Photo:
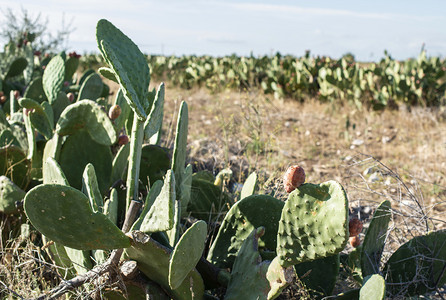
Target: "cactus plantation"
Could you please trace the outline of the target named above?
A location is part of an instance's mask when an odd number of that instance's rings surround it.
[[[299,287],[316,299],[331,296],[335,299],[383,299],[387,296],[411,297],[436,291],[446,283],[446,231],[432,229],[427,234],[416,236],[387,256],[383,255],[389,223],[394,216],[390,202],[386,200],[375,207],[375,212],[364,229],[361,220],[349,217],[349,199],[343,186],[337,181],[309,182],[302,167],[294,166],[286,173],[281,188],[288,193],[284,200],[258,190],[256,171],[247,178],[237,199],[221,187],[232,173],[225,169],[216,176],[205,172],[194,172],[193,165],[187,164],[188,126],[190,121],[188,103],[182,102],[179,106],[173,149],[161,147],[166,87],[163,82],[150,90],[151,73],[160,74],[171,72],[185,61],[161,61],[161,57],[145,57],[131,39],[104,18],[97,23],[96,34],[98,48],[105,63],[97,72],[91,69],[78,76],[79,55],[62,53],[42,60],[34,60],[31,42],[19,49],[9,46],[2,55],[0,85],[3,92],[0,114],[0,212],[13,220],[8,232],[2,230],[2,241],[32,231],[38,236],[33,242],[41,250],[40,259],[55,266],[60,280],[42,299],[60,296],[84,285],[102,299],[158,299],[273,299],[284,296],[287,289]],[[221,74],[225,73],[224,84],[239,88],[256,81],[252,74],[261,74],[262,64],[269,64],[269,70],[260,84],[265,91],[277,94],[316,92],[317,84],[321,97],[328,99],[335,95],[355,102],[366,93],[374,106],[385,106],[391,98],[406,102],[417,101],[430,105],[439,100],[430,94],[432,88],[444,93],[444,88],[429,79],[441,76],[433,66],[444,65],[444,61],[422,58],[411,63],[421,66],[418,73],[411,75],[407,65],[390,60],[365,68],[324,59],[292,61],[276,56],[269,63],[247,58],[234,63],[219,59],[190,64],[185,73],[176,72],[172,82],[189,87],[201,79],[207,86],[219,85]],[[111,103],[106,101],[110,91],[103,78],[119,83],[119,91]],[[347,277],[355,279],[356,288],[340,291],[334,286]],[[376,77],[385,72],[394,79],[378,91]],[[120,289],[101,284],[98,278],[121,278]],[[246,72],[232,73],[224,68],[237,64]]]

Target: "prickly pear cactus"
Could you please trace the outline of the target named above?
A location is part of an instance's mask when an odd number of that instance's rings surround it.
[[[386,275],[387,287],[389,295],[393,297],[422,295],[428,292],[432,291],[446,283],[446,274],[445,269],[446,259],[446,230],[432,232],[425,235],[416,237],[404,244],[394,252],[385,265],[382,273]]]
[[[124,89],[125,97],[127,101],[139,118],[145,121],[151,105],[148,100],[149,93],[148,88],[150,81],[150,72],[146,58],[132,41],[109,21],[102,19],[97,23],[96,34],[98,47],[105,60],[112,70],[115,75],[119,83]]]
[[[187,276],[195,267],[202,256],[205,246],[207,234],[207,223],[201,220],[196,222],[189,228],[185,232],[181,237],[173,250],[169,263],[169,284],[172,289],[178,288]]]
[[[337,254],[318,259],[311,261],[300,263],[294,266],[297,276],[314,299],[319,299],[331,295],[335,286],[339,272],[340,266],[340,256]]]
[[[171,229],[174,225],[174,219],[175,187],[175,179],[173,173],[169,169],[164,180],[164,184],[159,194],[156,198],[155,201],[141,223],[140,230],[144,232],[151,232],[166,231]]]
[[[161,129],[162,125],[164,110],[163,111],[164,105],[165,88],[164,83],[161,83],[156,94],[150,113],[147,119],[144,124],[144,131],[145,139],[151,139],[154,135],[158,134]]]
[[[56,126],[56,132],[62,136],[74,134],[81,129],[85,129],[96,143],[107,146],[112,145],[116,139],[116,132],[112,123],[105,112],[101,110],[100,106],[90,100],[83,100],[71,105],[64,110],[59,119]]]
[[[24,197],[26,193],[16,185],[10,179],[5,176],[0,176],[0,212],[6,214],[17,213],[18,211],[15,205],[17,201],[21,201]]]
[[[171,163],[170,157],[167,149],[161,147],[156,145],[143,145],[141,152],[141,158],[139,179],[141,180],[140,189],[145,189],[152,184],[158,180],[162,180],[168,170],[170,169]]]
[[[381,203],[377,208],[366,232],[362,247],[361,258],[361,266],[362,276],[365,277],[369,275],[376,274],[379,272],[381,263],[381,257],[387,236],[388,225],[392,215],[390,202],[387,200]]]
[[[4,175],[9,178],[20,188],[25,190],[30,180],[30,176],[31,162],[27,158],[26,154],[22,150],[22,149],[14,145],[4,147],[0,148],[0,175]]]
[[[79,92],[77,101],[87,99],[95,101],[97,99],[101,96],[103,88],[103,84],[102,80],[98,74],[94,73],[93,73],[87,77],[83,83],[81,87]]]
[[[260,237],[259,245],[262,249],[274,251],[277,245],[277,238],[278,226],[283,206],[283,202],[268,195],[254,195],[245,198],[235,203],[226,215],[221,225],[218,233],[209,251],[207,259],[216,265],[222,268],[230,268],[234,262],[241,246],[255,228],[262,226],[265,228],[265,233]]]
[[[101,213],[94,213],[91,208],[89,200],[82,192],[68,186],[52,184],[45,184],[37,186],[29,191],[25,196],[24,205],[25,211],[28,218],[35,228],[52,240],[61,244],[72,248],[81,250],[104,249],[113,249],[130,247],[130,240],[106,216]]]
[[[282,266],[286,267],[303,262],[317,259],[336,254],[343,250],[348,240],[348,202],[346,194],[342,186],[338,183],[334,181],[329,181],[318,185],[314,184],[304,184],[292,192],[289,196],[282,210],[277,239],[277,252]]]
[[[83,130],[79,130],[76,134],[68,136],[68,137],[63,144],[58,161],[68,180],[70,185],[78,189],[82,189],[82,176],[85,166],[89,163],[93,164],[97,176],[99,189],[103,195],[108,188],[110,183],[110,178],[112,171],[112,155],[110,147],[96,143],[87,131]]]
[[[202,299],[204,294],[204,285],[203,280],[200,275],[195,269],[190,271],[179,287],[175,289],[171,289],[169,285],[169,263],[172,251],[171,249],[163,246],[147,235],[138,231],[134,231],[130,233],[132,246],[125,250],[128,257],[133,260],[137,261],[139,269],[150,279],[158,283],[169,295],[175,299],[183,300],[190,299]]]
[[[174,146],[173,156],[172,163],[172,169],[174,173],[177,184],[176,189],[177,193],[181,193],[181,188],[180,183],[182,182],[185,168],[186,160],[187,134],[188,136],[188,107],[184,100],[181,104],[177,122],[176,135]]]
[[[65,61],[59,54],[51,59],[51,61],[47,64],[42,78],[43,88],[49,102],[51,105],[55,101],[58,96],[58,94],[62,87],[64,81],[65,73]]]
[[[248,177],[244,183],[243,187],[241,192],[240,199],[243,199],[254,194],[257,184],[257,174],[254,172],[252,172]]]
[[[386,283],[383,277],[379,274],[375,274],[371,275],[368,275],[368,276],[364,278],[364,283],[359,292],[359,300],[384,300],[386,296]]]
[[[28,98],[23,98],[19,100],[20,107],[21,106],[27,110],[25,114],[27,113],[30,119],[30,121],[34,128],[40,133],[47,139],[51,139],[53,132],[53,124],[48,117],[47,113],[45,111],[43,106],[36,101]]]

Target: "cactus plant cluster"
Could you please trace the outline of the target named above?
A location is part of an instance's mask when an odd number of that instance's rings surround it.
[[[302,101],[309,97],[318,99],[322,101],[346,101],[360,107],[365,107],[378,110],[403,104],[408,105],[437,106],[445,104],[445,92],[446,60],[438,57],[427,57],[426,52],[423,48],[417,59],[411,59],[404,61],[394,60],[386,51],[384,57],[378,63],[363,63],[354,61],[354,58],[344,57],[337,59],[326,57],[311,57],[308,51],[305,56],[297,57],[288,55],[284,56],[279,53],[273,56],[253,57],[238,57],[234,55],[227,57],[197,56],[168,57],[160,56],[149,56],[148,60],[152,68],[152,75],[159,80],[170,79],[173,84],[186,88],[197,86],[205,87],[214,92],[226,88],[242,90],[252,88],[260,88],[266,94],[270,94],[277,98],[287,97]],[[85,63],[100,63],[101,59],[93,55],[85,58]]]
[[[367,230],[362,244],[349,254],[342,254],[350,235],[359,236],[362,228],[348,217],[349,204],[345,190],[338,182],[330,181],[319,184],[305,183],[305,173],[302,168],[293,165],[284,178],[288,197],[285,202],[270,195],[256,194],[257,173],[252,173],[245,182],[239,199],[234,199],[222,189],[223,182],[231,176],[230,170],[224,170],[215,177],[207,172],[193,173],[192,166],[187,164],[188,106],[184,101],[179,110],[173,150],[160,147],[164,109],[165,87],[162,82],[157,89],[150,89],[150,71],[145,57],[128,37],[107,20],[99,20],[96,30],[97,42],[107,66],[98,71],[103,76],[120,84],[120,89],[111,105],[102,97],[108,91],[97,72],[89,70],[78,80],[73,80],[77,55],[56,55],[48,61],[42,76],[34,79],[17,102],[0,111],[0,123],[2,127],[0,155],[0,209],[3,214],[16,214],[22,212],[19,204],[23,202],[22,220],[29,223],[41,234],[47,255],[58,268],[61,277],[67,280],[105,265],[117,257],[118,262],[133,261],[145,278],[144,284],[132,285],[132,281],[123,281],[129,294],[147,294],[165,299],[203,299],[217,294],[225,299],[275,299],[286,288],[298,280],[317,297],[332,295],[342,265],[355,273],[362,288],[348,292],[361,299],[382,299],[387,294],[410,295],[423,294],[446,281],[442,267],[445,256],[441,247],[446,233],[441,231],[415,238],[396,251],[382,268],[381,258],[391,213],[390,204],[385,202],[379,206]],[[124,297],[103,289],[103,296]],[[126,143],[118,141],[120,136],[128,137]]]

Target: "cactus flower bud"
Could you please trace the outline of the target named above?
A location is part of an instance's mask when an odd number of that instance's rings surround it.
[[[113,105],[109,110],[108,115],[111,120],[115,120],[116,119],[120,116],[121,112],[121,109],[119,105]]]
[[[69,81],[64,81],[63,85],[66,87],[70,85]]]
[[[70,93],[67,94],[67,97],[70,102],[73,102],[75,98],[74,94],[70,92]]]
[[[359,235],[355,235],[357,236],[351,236],[349,239],[350,245],[355,248],[359,246],[361,242]]]
[[[294,165],[295,166],[290,166],[285,173],[283,179],[284,184],[286,192],[290,193],[301,185],[305,182],[305,174],[304,170],[300,166]]]
[[[127,135],[120,135],[118,138],[118,145],[121,146],[126,144],[129,143],[129,139]]]
[[[355,218],[354,218],[349,221],[349,235],[350,237],[355,236],[360,234],[363,228],[363,224],[362,223],[359,219]]]

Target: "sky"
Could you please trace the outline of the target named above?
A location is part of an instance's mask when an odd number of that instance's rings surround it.
[[[417,56],[423,44],[429,56],[446,56],[446,0],[392,0],[354,0],[349,1],[321,0],[306,1],[270,0],[255,1],[251,0],[182,0],[167,0],[163,1],[147,0],[79,0],[75,1],[39,0],[0,0],[0,8],[9,7],[19,15],[22,7],[32,15],[40,13],[49,19],[48,28],[54,32],[61,27],[62,19],[71,24],[74,29],[69,38],[68,49],[83,53],[97,52],[95,29],[97,21],[102,18],[107,19],[120,29],[134,41],[144,53],[170,55],[207,54],[217,56],[236,54],[241,55],[270,55],[277,52],[299,56],[310,50],[312,55],[325,55],[337,58],[348,52],[354,54],[357,60],[366,61],[378,60],[384,56],[384,50],[388,51],[393,58],[404,59]],[[0,24],[5,21],[5,16],[0,14]]]

